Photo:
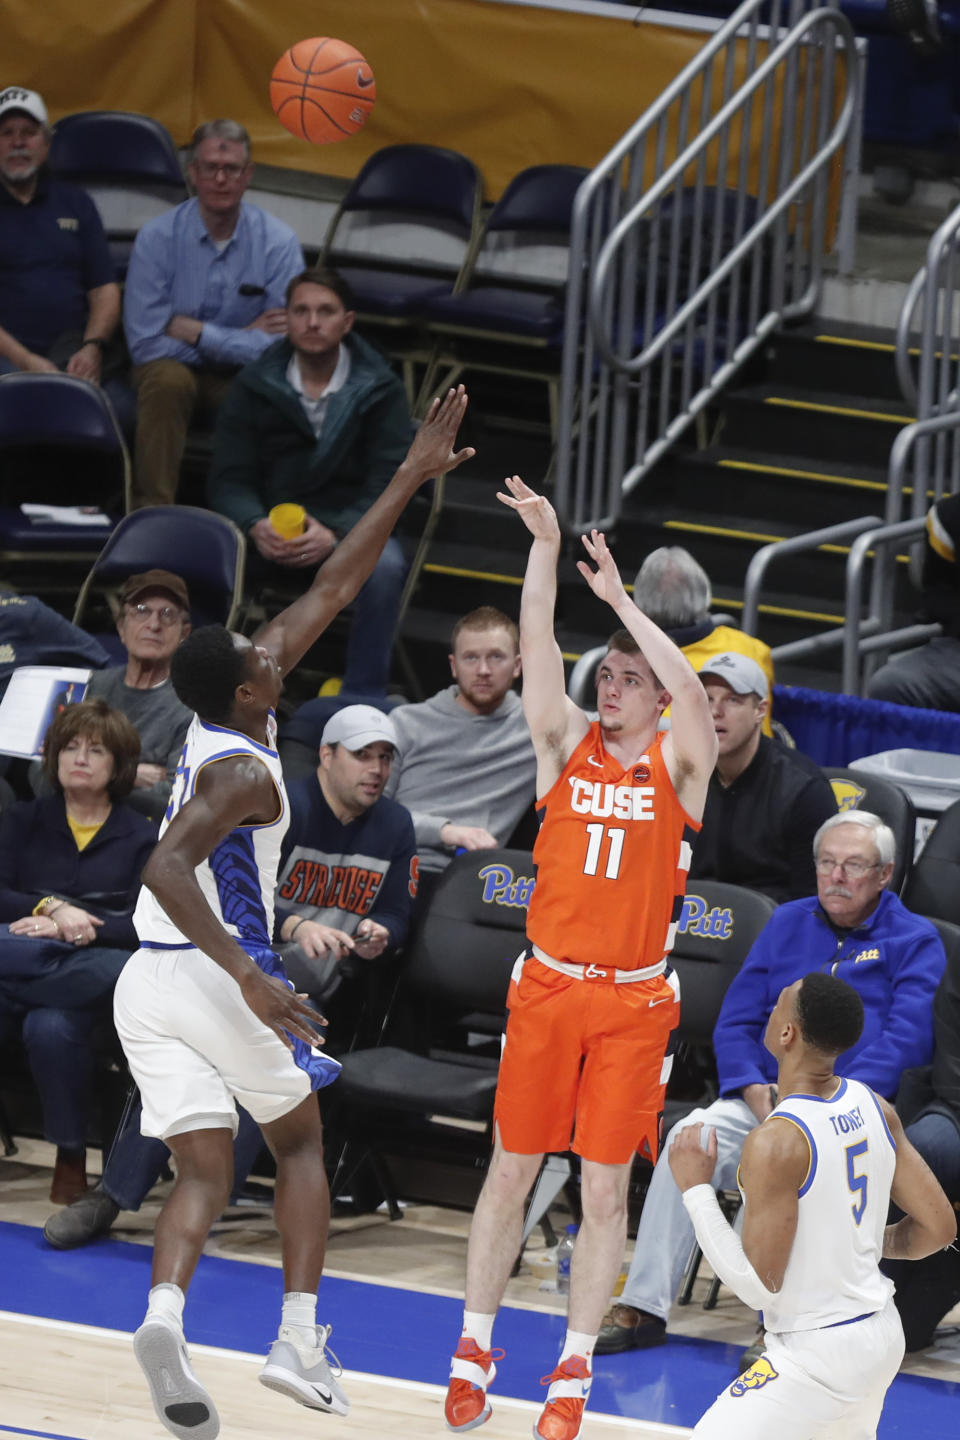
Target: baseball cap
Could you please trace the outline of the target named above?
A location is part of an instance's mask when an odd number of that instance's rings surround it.
[[[151,590],[160,590],[169,594],[185,609],[189,611],[190,605],[187,587],[183,579],[174,573],[161,569],[154,569],[129,577],[124,583],[119,593],[121,603],[133,602],[139,595]]]
[[[396,732],[389,717],[375,707],[367,705],[351,705],[339,710],[328,720],[321,737],[321,745],[344,744],[348,750],[357,751],[374,742],[384,741],[397,748]]]
[[[49,124],[47,110],[43,100],[38,93],[18,86],[8,86],[0,92],[0,119],[12,112],[21,112],[45,126]]]
[[[729,651],[710,658],[698,671],[702,681],[709,675],[725,681],[735,693],[742,695],[754,693],[761,699],[767,699],[769,694],[767,678],[760,665],[749,657],[739,652]]]

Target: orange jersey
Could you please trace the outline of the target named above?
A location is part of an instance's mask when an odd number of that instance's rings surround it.
[[[685,890],[693,839],[700,828],[681,807],[662,755],[662,732],[636,761],[626,768],[604,748],[599,722],[594,722],[571,756],[558,780],[539,804],[543,819],[533,853],[538,873],[529,908],[527,934],[531,942],[555,960],[619,970],[636,970],[659,964],[671,950]]]

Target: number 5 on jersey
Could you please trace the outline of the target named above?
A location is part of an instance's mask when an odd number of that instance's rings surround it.
[[[854,1167],[855,1161],[866,1154],[868,1150],[868,1140],[863,1140],[845,1148],[848,1185],[851,1192],[859,1195],[859,1200],[850,1207],[855,1222],[859,1227],[867,1204],[867,1192],[868,1180],[866,1175],[856,1173]]]

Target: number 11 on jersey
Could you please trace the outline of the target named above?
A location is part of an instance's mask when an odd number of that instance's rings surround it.
[[[585,826],[588,837],[588,841],[583,870],[584,874],[594,876],[598,873],[605,836],[607,840],[606,862],[603,871],[605,878],[614,879],[618,877],[626,831],[622,828],[610,827],[605,828],[602,824],[592,823]]]

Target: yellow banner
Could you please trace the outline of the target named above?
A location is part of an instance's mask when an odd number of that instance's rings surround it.
[[[19,84],[38,91],[44,98],[52,120],[77,111],[97,109],[127,110],[153,116],[166,125],[180,144],[189,138],[193,99],[198,0],[111,0],[100,6],[93,0],[3,0],[5,43],[3,84]]]
[[[447,146],[471,156],[484,176],[487,199],[496,199],[514,175],[531,164],[558,162],[593,167],[701,48],[708,32],[636,22],[631,8],[614,17],[480,0],[327,0],[310,10],[297,0],[113,0],[100,8],[67,0],[5,0],[9,55],[18,57],[5,82],[24,84],[43,93],[52,117],[95,107],[141,111],[163,121],[182,145],[202,120],[228,115],[250,129],[255,159],[282,167],[352,178],[369,155],[387,144],[416,141]],[[291,136],[271,113],[268,91],[271,70],[282,51],[312,33],[333,35],[358,47],[374,69],[378,100],[364,129],[338,144],[315,146]],[[718,75],[704,106],[695,90],[690,111],[689,139],[720,103]],[[748,169],[748,188],[758,192],[759,124]],[[677,112],[673,107],[666,129],[666,156],[676,153]],[[728,185],[737,183],[737,146],[731,143],[725,166]],[[722,159],[715,144],[706,161],[706,182],[714,182]],[[780,130],[782,86],[778,85],[767,134]],[[737,81],[745,75],[745,46],[739,47]],[[646,156],[648,180],[654,160],[652,142]]]

